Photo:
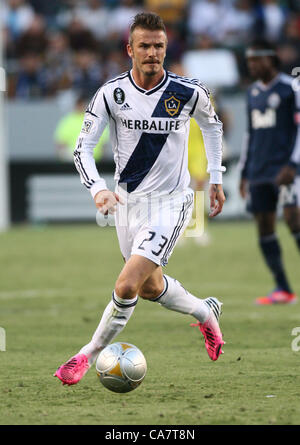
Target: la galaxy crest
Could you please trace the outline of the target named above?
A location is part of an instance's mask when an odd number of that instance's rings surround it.
[[[176,115],[178,113],[180,105],[180,100],[179,100],[175,97],[172,94],[172,96],[165,100],[164,103],[166,112],[172,117]]]

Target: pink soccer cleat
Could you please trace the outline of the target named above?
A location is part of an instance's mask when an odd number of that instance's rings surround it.
[[[198,322],[190,325],[193,326],[197,326],[204,336],[206,349],[211,360],[216,361],[223,352],[221,348],[225,342],[223,340],[218,321],[221,314],[221,309],[222,303],[218,301],[218,298],[210,297],[204,300],[211,310],[208,319],[203,323]]]
[[[275,290],[271,292],[268,296],[262,297],[258,297],[256,300],[256,304],[261,305],[283,304],[293,304],[297,302],[297,297],[295,294],[279,289],[275,289]]]
[[[72,385],[77,383],[81,380],[88,370],[90,366],[88,362],[88,358],[83,354],[77,354],[62,365],[58,368],[54,375],[56,377],[57,377],[62,381],[63,385],[67,384],[68,385]]]

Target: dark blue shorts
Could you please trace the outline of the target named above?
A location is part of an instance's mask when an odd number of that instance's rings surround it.
[[[247,205],[247,210],[252,213],[257,213],[276,212],[279,199],[284,207],[297,206],[297,197],[294,183],[288,186],[283,186],[279,187],[274,184],[270,183],[266,183],[264,184],[254,184],[250,185],[249,190],[249,199]]]

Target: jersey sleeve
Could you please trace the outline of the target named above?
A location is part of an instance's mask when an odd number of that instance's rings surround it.
[[[197,91],[197,95],[194,107],[191,113],[192,117],[194,117],[202,132],[206,154],[207,160],[207,172],[210,173],[210,183],[215,184],[222,184],[222,172],[226,171],[225,167],[222,166],[222,143],[223,127],[222,123],[219,119],[210,100],[209,93],[205,87],[198,86],[196,90]]]
[[[99,191],[107,188],[105,180],[99,175],[94,158],[93,153],[105,128],[109,121],[109,117],[107,101],[106,101],[104,88],[102,87],[97,92],[88,106],[84,116],[83,124],[76,144],[76,148],[74,152],[74,161],[77,171],[79,172],[81,183],[85,185],[90,191],[93,198]]]
[[[298,89],[294,89],[294,102],[293,119],[296,126],[296,133],[295,140],[292,152],[289,163],[291,166],[296,167],[300,165],[300,92]]]

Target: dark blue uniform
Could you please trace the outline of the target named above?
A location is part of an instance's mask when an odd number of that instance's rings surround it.
[[[275,183],[275,179],[281,169],[286,165],[297,167],[300,175],[300,128],[299,124],[300,106],[300,93],[293,86],[293,78],[284,74],[280,74],[267,86],[258,80],[249,88],[247,97],[248,117],[248,125],[247,140],[241,155],[240,165],[242,170],[242,177],[249,181],[251,202],[250,210],[254,212],[275,211],[277,204],[279,191]],[[294,201],[290,199],[288,205],[295,205],[296,194]]]

